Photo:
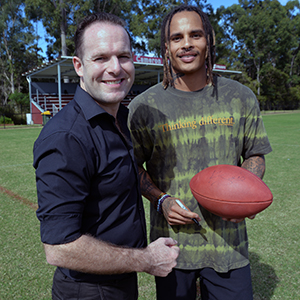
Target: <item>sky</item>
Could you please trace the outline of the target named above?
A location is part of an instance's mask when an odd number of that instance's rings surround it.
[[[239,3],[238,0],[207,0],[207,3],[210,3],[214,9],[216,9],[223,5],[224,7],[228,7],[234,4],[238,4]],[[287,0],[279,0],[279,2],[283,5],[284,5],[289,1]]]
[[[223,0],[225,1],[219,0],[207,0],[206,4],[211,4],[214,9],[216,9],[223,5],[224,7],[228,7],[234,4],[238,4],[238,0]]]

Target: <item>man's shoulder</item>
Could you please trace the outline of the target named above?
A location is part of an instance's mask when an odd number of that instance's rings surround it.
[[[144,92],[137,96],[138,97],[143,95],[147,95],[148,94],[161,92],[165,90],[162,84],[163,83],[158,83],[154,85],[145,90]]]
[[[151,97],[152,101],[158,93],[159,94],[164,91],[164,89],[161,83],[159,83],[155,85],[150,87],[146,90],[134,98],[129,105],[129,109],[133,104],[147,102]]]
[[[78,105],[74,99],[73,99],[61,110],[54,116],[49,120],[43,129],[43,131],[48,132],[60,130],[64,129],[68,129],[73,123],[75,118],[77,118],[80,109]]]
[[[236,80],[231,79],[223,77],[216,76],[216,79],[215,84],[216,84],[218,89],[222,90],[223,89],[228,89],[232,90],[236,92],[239,91],[243,93],[248,93],[253,94],[252,90],[248,87],[241,83]]]
[[[35,148],[41,145],[46,146],[44,145],[54,146],[59,143],[63,143],[64,141],[72,136],[72,140],[77,141],[85,139],[88,135],[89,129],[89,125],[81,108],[77,101],[73,98],[67,105],[48,121],[43,128],[40,134],[35,142]]]

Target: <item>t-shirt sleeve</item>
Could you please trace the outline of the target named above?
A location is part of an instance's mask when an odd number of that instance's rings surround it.
[[[80,141],[71,134],[67,133],[56,133],[35,144],[34,151],[34,166],[36,169],[36,182],[39,207],[37,211],[37,216],[40,222],[40,227],[41,239],[43,243],[52,244],[64,244],[78,239],[81,235],[81,227],[84,204],[89,193],[89,180],[92,164],[90,163],[91,159]]]
[[[259,104],[254,94],[249,91],[247,95],[246,106],[245,122],[244,148],[243,155],[244,159],[248,158],[255,155],[263,155],[267,154],[272,151],[272,150],[267,134],[260,111]]]

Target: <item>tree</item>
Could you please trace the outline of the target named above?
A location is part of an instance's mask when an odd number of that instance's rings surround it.
[[[264,65],[271,64],[274,68],[279,67],[280,63],[285,60],[286,54],[286,50],[290,44],[290,40],[286,11],[282,5],[276,0],[239,0],[239,5],[234,5],[228,8],[225,12],[226,20],[232,29],[232,33],[236,39],[235,44],[235,50],[238,54],[238,58],[246,67],[249,76],[257,80],[257,95],[261,95],[262,76],[267,72],[263,72]]]
[[[71,55],[74,51],[73,38],[77,25],[82,18],[92,12],[96,12],[105,11],[119,16],[127,22],[129,31],[133,39],[133,45],[134,51],[143,54],[154,51],[158,56],[160,53],[160,30],[162,19],[171,8],[183,3],[197,5],[202,8],[208,9],[212,9],[210,4],[205,4],[207,0],[189,1],[174,1],[140,0],[136,1],[128,0],[114,0],[110,1],[104,0],[51,0],[47,1],[41,0],[26,0],[26,14],[29,19],[35,21],[42,21],[47,33],[50,38],[48,38],[47,55],[49,60],[56,55]]]
[[[291,41],[291,47],[288,51],[290,55],[290,64],[286,65],[289,66],[289,70],[285,70],[289,73],[290,78],[289,83],[290,87],[300,84],[300,67],[299,69],[300,63],[300,12],[299,14],[300,6],[300,2],[296,0],[288,2],[285,7],[286,9],[289,22],[289,30]],[[298,10],[298,14],[294,12]]]
[[[135,12],[140,13],[140,8],[137,1],[130,1],[114,0],[110,1],[92,0],[51,0],[47,1],[41,0],[26,0],[25,4],[26,4],[25,12],[29,20],[38,21],[42,21],[44,27],[48,35],[47,42],[48,42],[47,51],[48,60],[51,60],[54,56],[67,55],[74,55],[74,48],[73,39],[77,25],[83,17],[93,12],[100,12],[102,11],[112,13],[122,18],[130,24],[131,18]]]
[[[25,113],[30,111],[30,103],[28,94],[21,93],[17,92],[15,92],[9,96],[9,100],[10,100],[8,105],[6,108],[6,115],[10,117],[14,122],[14,124],[26,124],[26,115]]]
[[[9,95],[15,92],[24,92],[28,85],[22,73],[39,64],[41,58],[38,54],[37,37],[34,32],[31,22],[42,21],[47,33],[47,56],[49,60],[60,55],[73,55],[74,51],[73,37],[77,26],[81,19],[92,12],[104,11],[116,14],[127,22],[129,31],[133,39],[133,48],[136,53],[143,54],[151,52],[160,57],[160,29],[163,18],[173,7],[184,3],[198,6],[208,15],[216,34],[216,51],[217,63],[224,64],[229,68],[243,70],[244,74],[233,77],[249,86],[257,95],[260,101],[270,100],[274,103],[281,103],[290,99],[295,103],[299,102],[300,78],[300,4],[299,0],[288,1],[284,7],[276,0],[239,0],[239,3],[226,8],[222,6],[216,10],[204,0],[191,1],[187,0],[139,0],[135,1],[131,0],[25,0],[2,0],[0,4],[0,32],[1,36],[0,53],[0,95],[2,99],[2,104],[6,105],[9,100]]]
[[[67,33],[68,13],[72,7],[74,0],[70,3],[62,0],[51,0],[47,1],[39,0],[26,0],[25,3],[25,9],[26,15],[29,20],[38,21],[42,21],[47,33],[51,37],[46,39],[48,43],[47,50],[48,59],[50,60],[53,58],[52,53],[59,52],[60,55],[68,55]]]
[[[130,23],[130,29],[133,35],[137,37],[135,46],[137,51],[141,51],[142,53],[153,52],[156,56],[160,56],[160,31],[163,19],[166,15],[173,8],[181,4],[185,4],[194,5],[199,7],[208,13],[213,11],[211,4],[206,4],[207,0],[189,1],[188,0],[182,1],[175,1],[177,0],[169,1],[165,0],[161,1],[153,0],[143,0],[139,2],[139,11],[133,9],[132,19]]]
[[[33,34],[32,25],[23,18],[23,12],[24,6],[21,0],[2,0],[0,4],[1,13],[0,18],[0,28],[1,38],[3,42],[0,46],[0,64],[1,68],[0,79],[0,92],[2,95],[2,105],[6,105],[8,100],[9,95],[16,91],[21,92],[24,86],[27,86],[26,80],[20,75],[32,66],[37,65],[39,57],[36,53],[36,49],[35,38]]]

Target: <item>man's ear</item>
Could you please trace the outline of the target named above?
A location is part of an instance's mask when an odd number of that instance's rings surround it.
[[[80,58],[76,56],[74,56],[73,59],[72,58],[74,68],[78,76],[81,77],[83,76],[83,69],[82,71],[83,64]]]
[[[168,45],[169,44],[165,43],[165,55],[168,59],[169,57],[169,50]]]

